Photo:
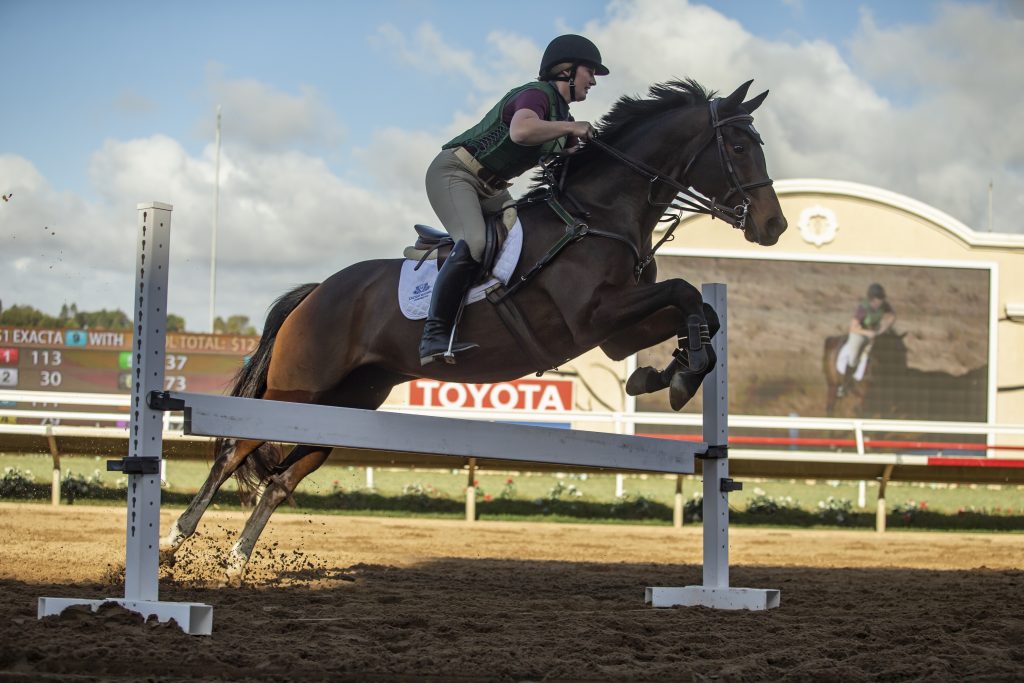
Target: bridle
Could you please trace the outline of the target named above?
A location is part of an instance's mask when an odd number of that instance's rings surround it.
[[[644,254],[631,239],[616,232],[592,228],[588,223],[589,213],[563,188],[568,163],[561,163],[561,180],[556,179],[553,168],[557,159],[571,160],[571,156],[556,153],[540,161],[541,172],[546,180],[547,192],[518,200],[518,205],[545,201],[566,225],[566,232],[530,270],[503,292],[495,303],[505,299],[524,285],[566,246],[587,235],[609,238],[623,243],[631,249],[635,258],[634,276],[638,282],[644,270],[654,259],[658,249],[673,238],[674,231],[682,219],[682,212],[706,214],[720,219],[738,229],[745,229],[751,202],[748,190],[774,184],[770,176],[743,184],[725,149],[724,127],[733,126],[746,127],[758,143],[764,143],[752,125],[753,117],[746,113],[720,118],[718,108],[721,98],[709,100],[711,128],[705,140],[700,143],[687,162],[682,173],[682,181],[686,181],[688,173],[712,141],[716,142],[719,161],[731,187],[723,202],[739,192],[742,198],[741,203],[731,207],[696,192],[688,184],[684,184],[596,138],[588,142],[649,180],[648,204],[665,210],[658,222],[670,223],[661,239]],[[654,195],[658,184],[664,184],[675,190],[672,200],[666,203],[655,201]],[[570,201],[584,218],[574,215],[560,204],[559,197]]]
[[[716,98],[709,101],[711,124],[710,132],[690,157],[683,170],[682,177],[685,181],[691,169],[713,140],[716,144],[720,163],[731,186],[730,192],[723,197],[723,203],[739,192],[743,202],[731,207],[695,192],[688,186],[638,160],[632,158],[597,138],[589,142],[649,180],[648,203],[653,206],[662,206],[670,209],[710,215],[720,219],[739,229],[745,229],[751,201],[748,190],[773,185],[773,180],[767,176],[755,181],[743,183],[725,149],[724,127],[733,126],[744,127],[752,132],[757,143],[764,144],[761,138],[752,125],[753,117],[746,113],[720,118],[718,108],[721,98]],[[672,201],[667,203],[654,202],[653,197],[657,183],[666,184],[677,192]],[[680,218],[676,217],[671,229],[679,222]]]

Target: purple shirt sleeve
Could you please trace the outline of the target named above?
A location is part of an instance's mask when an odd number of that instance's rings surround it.
[[[550,104],[547,94],[538,88],[530,88],[521,92],[502,109],[502,121],[508,125],[516,112],[521,109],[529,109],[536,113],[541,120],[548,120]],[[578,142],[576,137],[571,135],[566,137],[565,148],[574,147]]]
[[[509,124],[515,112],[521,109],[529,109],[533,111],[542,119],[547,119],[549,111],[549,101],[547,95],[539,89],[535,88],[530,88],[521,92],[504,107],[502,113],[502,119],[504,123]]]

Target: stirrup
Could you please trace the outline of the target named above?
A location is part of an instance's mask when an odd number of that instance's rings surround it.
[[[478,344],[470,342],[461,342],[447,348],[439,350],[428,355],[420,357],[421,367],[435,361],[442,360],[446,363],[452,365],[456,364],[456,354],[462,353],[479,347]]]
[[[444,360],[445,363],[453,365],[456,364],[456,354],[471,350],[479,347],[478,344],[470,342],[455,342],[455,327],[453,327],[448,339],[448,346],[425,355],[420,356],[421,367],[437,360]]]

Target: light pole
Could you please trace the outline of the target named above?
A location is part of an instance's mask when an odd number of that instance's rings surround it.
[[[219,210],[219,180],[221,133],[221,108],[219,104],[217,108],[216,129],[215,173],[213,213],[210,273],[209,316],[209,332],[214,334],[216,275],[216,253]]]

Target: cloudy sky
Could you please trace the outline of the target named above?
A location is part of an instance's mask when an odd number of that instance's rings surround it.
[[[826,0],[603,0],[519,1],[511,5],[453,0],[379,0],[375,3],[300,1],[1,0],[0,5],[0,193],[10,198],[0,202],[0,303],[27,304],[55,314],[65,301],[85,310],[116,307],[129,312],[137,202],[153,200],[174,204],[170,311],[185,316],[190,330],[208,330],[216,109],[223,109],[216,314],[247,314],[259,328],[270,300],[295,283],[318,281],[354,261],[399,255],[416,221],[438,224],[424,196],[423,173],[441,144],[473,122],[507,89],[533,77],[546,41],[562,32],[584,33],[597,43],[612,71],[574,112],[576,118],[596,120],[619,95],[643,93],[652,82],[689,76],[725,93],[749,78],[772,95],[756,114],[773,178],[836,178],[879,186],[933,205],[978,231],[988,230],[988,185],[993,182],[993,231],[1024,234],[1024,1]]]

